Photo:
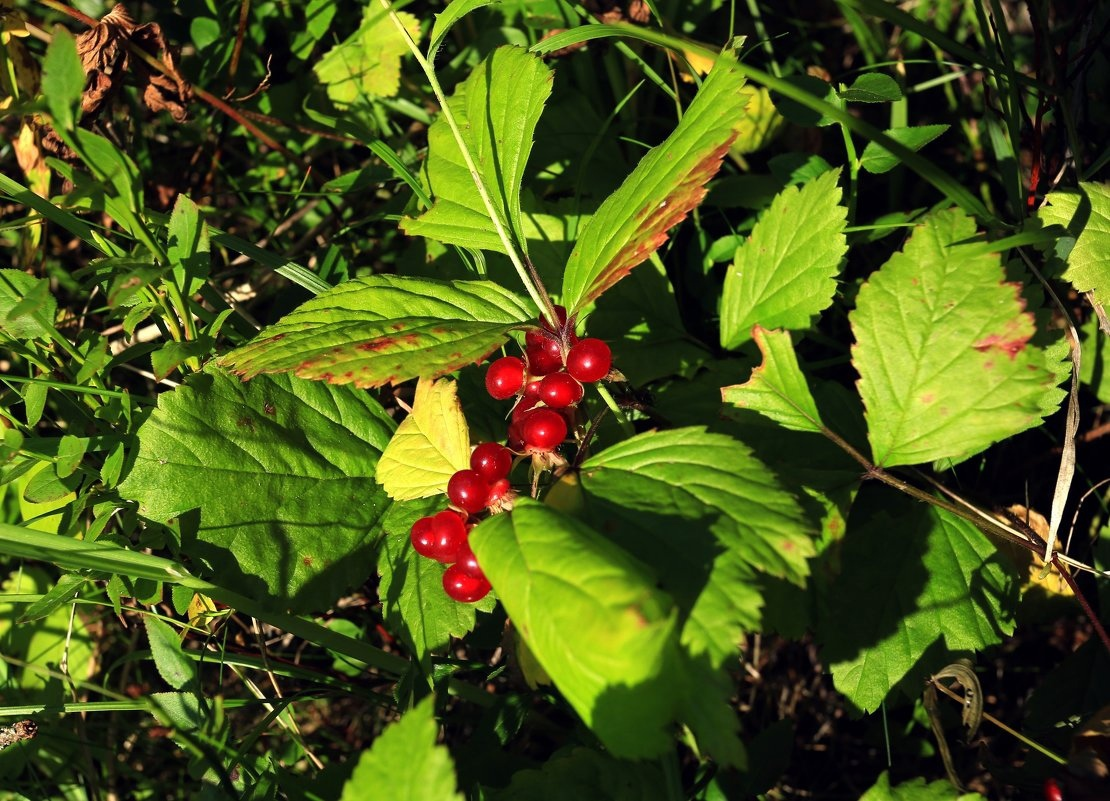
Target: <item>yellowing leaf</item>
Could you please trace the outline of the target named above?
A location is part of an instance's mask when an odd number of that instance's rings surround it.
[[[351,106],[367,96],[388,97],[396,95],[399,88],[401,56],[409,51],[404,38],[381,6],[373,3],[367,6],[361,26],[354,34],[330,50],[314,68],[318,79],[325,84],[330,98],[340,108]],[[411,14],[400,11],[398,15],[412,40],[418,42],[421,36],[419,21]]]
[[[383,452],[378,464],[377,479],[389,496],[397,500],[411,500],[443,493],[452,474],[468,467],[470,450],[467,424],[457,397],[457,387],[454,381],[421,379],[418,384],[411,414],[401,423]]]
[[[750,98],[745,108],[745,115],[738,124],[738,135],[729,151],[734,154],[743,155],[761,150],[772,142],[784,128],[786,120],[778,111],[771,100],[769,91],[763,87],[748,86],[741,92]]]

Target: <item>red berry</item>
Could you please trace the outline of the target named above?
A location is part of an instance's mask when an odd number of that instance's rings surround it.
[[[556,409],[560,409],[577,404],[583,398],[583,387],[579,382],[565,372],[558,372],[545,376],[540,383],[539,390],[539,397],[547,406]]]
[[[474,470],[467,469],[458,471],[450,478],[447,488],[448,498],[453,505],[471,514],[477,513],[486,507],[490,489],[489,484],[480,473]]]
[[[524,361],[517,357],[508,356],[500,358],[492,362],[486,373],[485,381],[487,390],[494,399],[503,400],[513,396],[520,390],[523,384],[526,367]]]
[[[546,317],[541,315],[540,320],[540,325],[545,329],[553,332],[566,327],[568,317],[567,310],[564,306],[556,304],[553,308],[555,312],[558,326],[554,329]]]
[[[550,334],[539,329],[532,329],[526,335],[526,341],[525,356],[527,360],[529,374],[536,376],[541,376],[560,370],[563,366],[563,359],[562,348],[558,340]]]
[[[1045,780],[1043,787],[1043,792],[1045,801],[1063,801],[1063,793],[1059,784],[1055,779],[1050,777]]]
[[[517,404],[513,409],[511,415],[511,420],[515,422],[519,420],[527,413],[534,409],[540,403],[540,395],[539,388],[542,381],[533,381],[525,385]]]
[[[452,562],[461,544],[465,542],[467,534],[465,525],[459,514],[448,509],[433,516],[422,518],[413,525],[410,536],[414,549],[421,555],[446,563]]]
[[[507,501],[512,500],[512,491],[510,482],[503,478],[491,485],[487,504],[490,508],[499,510],[505,508]]]
[[[491,484],[508,476],[512,466],[513,454],[508,448],[497,443],[487,442],[478,445],[472,453],[470,460],[470,467],[482,477],[487,483]]]
[[[580,341],[571,348],[567,357],[567,371],[571,376],[584,383],[589,383],[598,381],[605,377],[610,371],[612,360],[611,351],[608,345],[600,339],[588,338]]]
[[[470,546],[468,539],[460,547],[455,558],[455,565],[459,567],[461,571],[470,576],[477,578],[485,579],[485,575],[482,571],[478,564],[477,559]]]
[[[521,422],[521,437],[526,450],[530,452],[548,452],[553,450],[566,439],[568,430],[566,421],[560,413],[550,409],[542,408],[530,412]]]
[[[472,603],[480,600],[487,595],[491,588],[489,581],[483,577],[479,578],[466,573],[460,564],[452,564],[445,572],[443,576],[443,585],[448,596],[454,600],[464,603]]]

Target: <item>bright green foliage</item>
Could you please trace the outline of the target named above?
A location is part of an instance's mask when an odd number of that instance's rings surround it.
[[[430,668],[429,655],[444,650],[451,637],[462,637],[475,626],[475,609],[490,611],[496,600],[491,595],[478,604],[463,604],[453,601],[445,594],[442,581],[445,565],[418,555],[410,543],[410,529],[417,519],[447,508],[446,498],[441,497],[418,502],[394,505],[382,523],[383,536],[378,551],[377,568],[380,575],[379,594],[390,630],[399,634],[426,668]]]
[[[604,799],[608,801],[663,801],[667,798],[662,776],[656,766],[650,763],[621,761],[595,750],[577,748],[567,752],[557,754],[539,769],[517,771],[508,787],[489,796],[492,801],[564,801],[568,799]]]
[[[1061,224],[1077,239],[1067,259],[1067,268],[1063,276],[1080,292],[1093,292],[1096,302],[1103,305],[1110,303],[1110,184],[1080,182],[1079,191],[1061,191],[1050,193],[1047,197],[1048,204],[1040,210],[1039,216],[1046,224]]]
[[[647,153],[620,187],[606,199],[581,232],[567,264],[562,291],[563,302],[572,313],[582,309],[667,241],[668,231],[700,203],[706,192],[705,185],[717,172],[735,137],[747,98],[739,93],[744,81],[730,56],[721,56],[673,132],[663,143]]]
[[[299,377],[371,388],[416,377],[437,377],[471,363],[481,362],[507,340],[508,330],[536,317],[535,307],[514,293],[488,281],[439,281],[378,274],[348,281],[314,298],[263,331],[252,342],[227,355],[221,363],[248,379],[262,373],[292,372]]]
[[[457,784],[450,754],[445,747],[436,743],[439,727],[434,714],[434,697],[429,697],[415,707],[406,712],[400,720],[390,725],[374,742],[372,747],[360,755],[351,777],[343,787],[341,801],[377,801],[382,798],[391,801],[463,801],[463,796],[457,792]]]
[[[499,1],[500,0],[452,0],[442,12],[434,14],[435,20],[431,33],[428,51],[432,59],[439,49],[450,30],[463,16],[475,10]]]
[[[751,338],[753,325],[758,324],[765,328],[803,329],[809,326],[813,316],[829,306],[836,288],[835,277],[847,248],[844,232],[846,209],[839,204],[841,193],[837,185],[839,171],[830,171],[799,188],[790,185],[779,194],[754,228],[749,239],[737,250],[733,264],[726,275],[721,304],[721,345],[726,348],[736,348]]]
[[[751,575],[758,570],[801,584],[808,571],[806,559],[813,554],[813,545],[796,501],[744,444],[725,435],[709,433],[697,427],[645,433],[615,445],[585,461],[581,479],[593,512],[606,530],[605,513],[627,520],[635,534],[626,547],[657,568],[662,580],[689,618],[682,633],[683,644],[692,654],[708,653],[714,666],[734,655],[743,631],[758,626],[761,600]]]
[[[356,32],[327,52],[314,68],[317,77],[326,87],[330,99],[339,108],[367,104],[375,97],[391,97],[397,93],[400,82],[400,57],[410,51],[407,42],[379,2],[366,3],[361,25]],[[410,37],[418,41],[421,35],[420,23],[415,16],[401,11],[398,15]]]
[[[903,682],[911,696],[920,692],[920,679],[951,661],[953,652],[979,650],[999,642],[1014,629],[1012,614],[1018,595],[1012,567],[1004,561],[996,546],[967,521],[883,487],[861,494],[854,504],[840,555],[842,572],[829,589],[817,635],[824,643],[824,659],[831,667],[836,688],[864,711],[875,711],[891,689]]]
[[[942,124],[888,129],[883,132],[895,141],[915,151],[920,149],[944,133],[950,126]],[[885,148],[874,142],[869,142],[864,149],[860,162],[862,168],[874,174],[881,174],[889,171],[900,164],[899,159]]]
[[[1100,330],[1097,318],[1093,317],[1081,328],[1082,343],[1080,381],[1089,386],[1101,403],[1110,403],[1110,337]]]
[[[12,269],[0,269],[0,340],[50,339],[58,305],[49,290],[49,282]]]
[[[884,770],[877,782],[860,797],[860,801],[976,801],[984,798],[979,793],[962,793],[946,780],[938,780],[927,784],[923,778],[916,778],[891,787],[889,773]]]
[[[774,106],[767,88],[749,85],[742,90],[743,95],[749,98],[744,108],[744,115],[737,127],[737,136],[730,149],[730,153],[743,155],[759,151],[768,146],[784,129],[786,121]]]
[[[121,496],[138,501],[141,514],[159,522],[181,517],[182,530],[195,526],[195,534],[183,534],[181,551],[205,566],[220,584],[279,606],[302,610],[324,608],[370,572],[369,555],[390,502],[373,478],[377,460],[394,427],[381,407],[365,393],[285,376],[260,377],[246,383],[217,370],[209,370],[159,398],[159,407],[138,430],[139,448],[134,467],[119,488]],[[199,521],[188,512],[199,508]]]
[[[654,587],[654,578],[645,567],[583,523],[535,502],[521,500],[511,514],[497,515],[480,524],[471,534],[471,546],[511,619],[544,669],[575,710],[616,757],[650,759],[670,747],[669,725],[673,718],[681,689],[671,671],[677,660],[676,611],[670,598]]]
[[[74,127],[80,97],[84,88],[86,77],[78,55],[74,38],[66,29],[60,27],[55,30],[43,62],[42,88],[43,96],[55,125],[59,129],[67,131]]]
[[[521,179],[532,147],[533,133],[551,90],[553,74],[539,57],[519,48],[506,46],[496,50],[472,71],[468,79],[459,86],[449,105],[500,220],[521,249],[527,249],[520,204]],[[435,198],[434,206],[418,218],[405,218],[401,228],[412,236],[424,236],[451,244],[503,252],[504,246],[494,229],[457,142],[445,118],[441,117],[429,129],[429,152],[426,177],[429,191]]]
[[[210,247],[208,226],[201,218],[197,205],[184,194],[179,194],[176,199],[167,230],[168,239],[166,250],[168,262],[172,267],[175,279],[183,294],[190,295],[197,291],[209,274],[209,251]]]
[[[722,388],[722,401],[758,412],[789,429],[801,431],[820,432],[823,425],[820,413],[805,378],[800,369],[789,331],[767,331],[757,325],[753,330],[753,338],[763,356],[763,363],[754,370],[746,383]]]
[[[850,86],[838,93],[840,98],[847,102],[878,103],[899,101],[903,97],[902,90],[896,81],[887,74],[875,72],[868,72],[856,78]]]
[[[195,681],[195,670],[192,662],[182,652],[181,641],[173,628],[153,615],[145,615],[143,619],[145,626],[152,657],[159,674],[173,689],[184,690]]]
[[[954,210],[936,214],[917,227],[902,252],[895,254],[860,290],[855,311],[849,316],[856,339],[852,359],[861,377],[858,387],[866,408],[869,437],[876,463],[887,466],[921,463],[943,458],[962,459],[1040,422],[1042,397],[1056,382],[1042,350],[1028,342],[1034,333],[1033,315],[1025,310],[1019,286],[1005,282],[999,256],[978,244],[955,244],[975,236],[974,221]]]

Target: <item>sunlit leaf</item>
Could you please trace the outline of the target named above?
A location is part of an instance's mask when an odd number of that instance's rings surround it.
[[[766,331],[757,325],[753,331],[754,339],[763,356],[763,363],[754,370],[746,383],[722,388],[722,401],[756,411],[792,430],[819,432],[822,427],[820,412],[798,363],[789,332],[783,331]]]
[[[927,144],[942,135],[950,127],[945,124],[937,124],[888,129],[883,132],[895,141],[915,151],[919,150]],[[861,156],[860,167],[874,174],[881,174],[889,171],[901,163],[899,158],[875,142],[868,142]]]
[[[1067,268],[1063,276],[1080,292],[1093,292],[1097,303],[1104,305],[1110,302],[1110,185],[1081,181],[1079,191],[1060,191],[1051,193],[1046,197],[1047,203],[1038,213],[1044,223],[1064,225],[1077,239],[1067,258]]]
[[[391,97],[397,94],[400,83],[400,57],[410,51],[404,38],[380,3],[367,3],[364,9],[362,22],[357,31],[327,52],[313,67],[317,77],[324,84],[333,103],[342,108],[361,102],[366,103],[373,97]],[[418,42],[421,36],[421,27],[416,17],[406,12],[397,13],[412,40]]]

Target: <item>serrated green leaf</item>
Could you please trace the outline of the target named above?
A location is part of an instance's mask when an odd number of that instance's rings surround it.
[[[939,124],[888,129],[883,132],[892,139],[914,151],[918,150],[944,133],[950,127],[945,124]],[[874,174],[881,174],[889,171],[900,164],[899,158],[877,143],[869,142],[864,149],[859,163],[862,168]]]
[[[53,331],[52,324],[57,311],[57,303],[49,291],[49,282],[14,269],[0,269],[0,332],[4,337],[19,340],[37,339],[49,340]]]
[[[1047,203],[1039,212],[1039,216],[1045,223],[1063,225],[1077,238],[1067,258],[1067,268],[1062,276],[1081,292],[1093,292],[1096,302],[1103,305],[1110,303],[1110,184],[1080,182],[1079,191],[1063,191],[1050,193],[1046,199]]]
[[[506,341],[509,330],[538,316],[532,303],[490,281],[439,281],[378,274],[348,281],[314,298],[263,331],[253,341],[225,356],[221,363],[247,379],[263,373],[293,372],[298,377],[371,388],[387,383],[398,383],[416,377],[438,377],[471,363],[479,363]]]
[[[903,98],[901,87],[892,77],[883,73],[869,72],[860,76],[847,88],[838,93],[842,101],[849,102],[876,103],[897,101]]]
[[[631,552],[660,569],[661,584],[671,592],[688,618],[682,632],[682,644],[695,656],[706,652],[715,666],[734,655],[743,632],[758,626],[761,602],[750,578],[756,569],[800,584],[808,572],[807,559],[815,550],[796,499],[779,487],[773,475],[742,443],[726,435],[709,433],[701,428],[683,428],[645,433],[595,454],[582,465],[581,482],[590,504],[592,517],[606,530],[612,530],[620,520],[628,521],[636,541],[620,540]]]
[[[1055,385],[1054,373],[1046,368],[1046,353],[1028,342],[1034,333],[1033,315],[1025,311],[1020,286],[1005,282],[999,254],[987,252],[981,244],[956,244],[975,236],[975,223],[956,209],[933,215],[917,227],[901,253],[896,254],[860,288],[856,308],[849,318],[856,341],[852,351],[854,364],[861,377],[857,385],[866,409],[868,435],[876,463],[885,466],[916,464],[943,458],[963,459],[1000,440],[1040,423],[1044,394]]]
[[[563,281],[563,302],[572,314],[581,310],[655,251],[668,239],[668,232],[701,202],[706,192],[705,185],[717,172],[735,137],[747,98],[739,93],[744,81],[730,55],[719,59],[673,132],[664,142],[647,153],[620,187],[608,197],[583,229],[567,263]]]
[[[358,104],[367,104],[375,97],[391,97],[397,94],[400,84],[400,63],[402,55],[410,52],[405,38],[396,27],[385,9],[378,2],[365,5],[362,22],[356,32],[327,52],[313,67],[318,80],[325,85],[329,98],[338,108],[343,109]],[[406,12],[397,13],[410,38],[418,42],[421,36],[421,27],[416,17]]]
[[[602,752],[579,747],[557,754],[537,769],[517,771],[506,789],[489,793],[490,801],[565,801],[569,799],[604,799],[608,801],[667,801],[664,780],[657,767],[649,763],[618,760]]]
[[[56,128],[65,131],[71,130],[75,123],[75,113],[84,88],[86,76],[77,51],[76,43],[71,33],[62,26],[55,29],[42,64],[42,92]]]
[[[434,57],[452,27],[464,16],[479,8],[499,2],[501,0],[451,0],[444,11],[434,15],[435,21],[432,28],[428,49],[429,59],[434,61]]]
[[[437,743],[439,725],[434,715],[435,698],[429,697],[405,713],[399,721],[389,725],[368,750],[361,754],[350,778],[343,787],[341,801],[376,801],[383,798],[392,801],[463,801],[463,796],[458,792],[453,762],[446,747]]]
[[[177,634],[172,627],[152,615],[145,615],[143,618],[153,659],[158,672],[165,681],[176,690],[184,690],[196,681],[194,663],[182,653],[182,646]]]
[[[400,424],[379,460],[377,479],[389,496],[396,500],[410,500],[444,494],[449,480],[454,473],[469,467],[469,433],[458,396],[456,383],[448,380],[433,381],[422,378],[418,383],[411,413]]]
[[[184,534],[180,550],[226,586],[275,606],[303,612],[327,607],[348,588],[364,581],[371,570],[371,552],[391,502],[373,479],[377,461],[394,428],[388,414],[367,393],[286,376],[260,377],[246,383],[210,367],[204,373],[191,375],[180,388],[160,396],[157,409],[138,429],[139,450],[132,470],[118,488],[121,496],[140,502],[140,514],[160,522],[179,517]]]
[[[877,488],[860,494],[851,512],[840,556],[843,571],[830,588],[818,626],[819,637],[824,643],[824,659],[830,664],[836,688],[864,711],[874,711],[894,687],[905,681],[911,695],[920,692],[920,679],[951,661],[953,652],[981,649],[997,643],[1014,630],[1012,613],[1017,601],[1017,585],[1012,567],[1004,563],[997,548],[974,525],[888,488]]]
[[[800,431],[820,432],[824,425],[811,391],[799,366],[789,331],[767,331],[757,325],[753,330],[753,337],[763,356],[762,364],[754,370],[747,383],[722,387],[722,402],[758,412],[789,429]]]
[[[472,531],[470,541],[479,561],[511,618],[537,659],[578,714],[616,757],[651,758],[670,748],[669,724],[675,714],[681,689],[667,671],[677,659],[676,612],[669,597],[659,591],[645,567],[584,524],[531,500],[521,499],[510,514],[494,515]]]
[[[522,250],[527,244],[521,213],[521,182],[531,148],[535,127],[551,92],[553,73],[539,57],[517,47],[501,46],[474,69],[448,102],[468,149],[502,223]],[[435,199],[433,206],[419,217],[403,219],[401,226],[406,233],[461,246],[502,252],[506,250],[496,231],[446,119],[442,117],[430,126],[426,174],[429,190]]]
[[[927,784],[923,778],[916,778],[894,786],[890,784],[889,772],[884,771],[874,785],[860,797],[860,801],[977,801],[984,798],[976,792],[962,793],[947,780],[937,780]]]
[[[378,555],[377,568],[381,578],[378,591],[386,621],[392,631],[398,633],[430,673],[429,654],[443,651],[452,637],[462,637],[475,627],[475,611],[491,611],[496,603],[491,595],[477,604],[456,603],[445,594],[442,577],[447,566],[417,554],[410,544],[410,529],[417,519],[444,510],[448,506],[444,498],[394,504],[382,525],[383,534]]]
[[[790,186],[780,192],[754,228],[747,242],[738,251],[725,279],[721,304],[721,345],[732,350],[750,339],[752,327],[801,329],[809,327],[812,317],[830,305],[836,286],[835,277],[847,248],[844,232],[847,212],[839,203],[841,192],[837,184],[840,171],[831,171],[799,188]]]

